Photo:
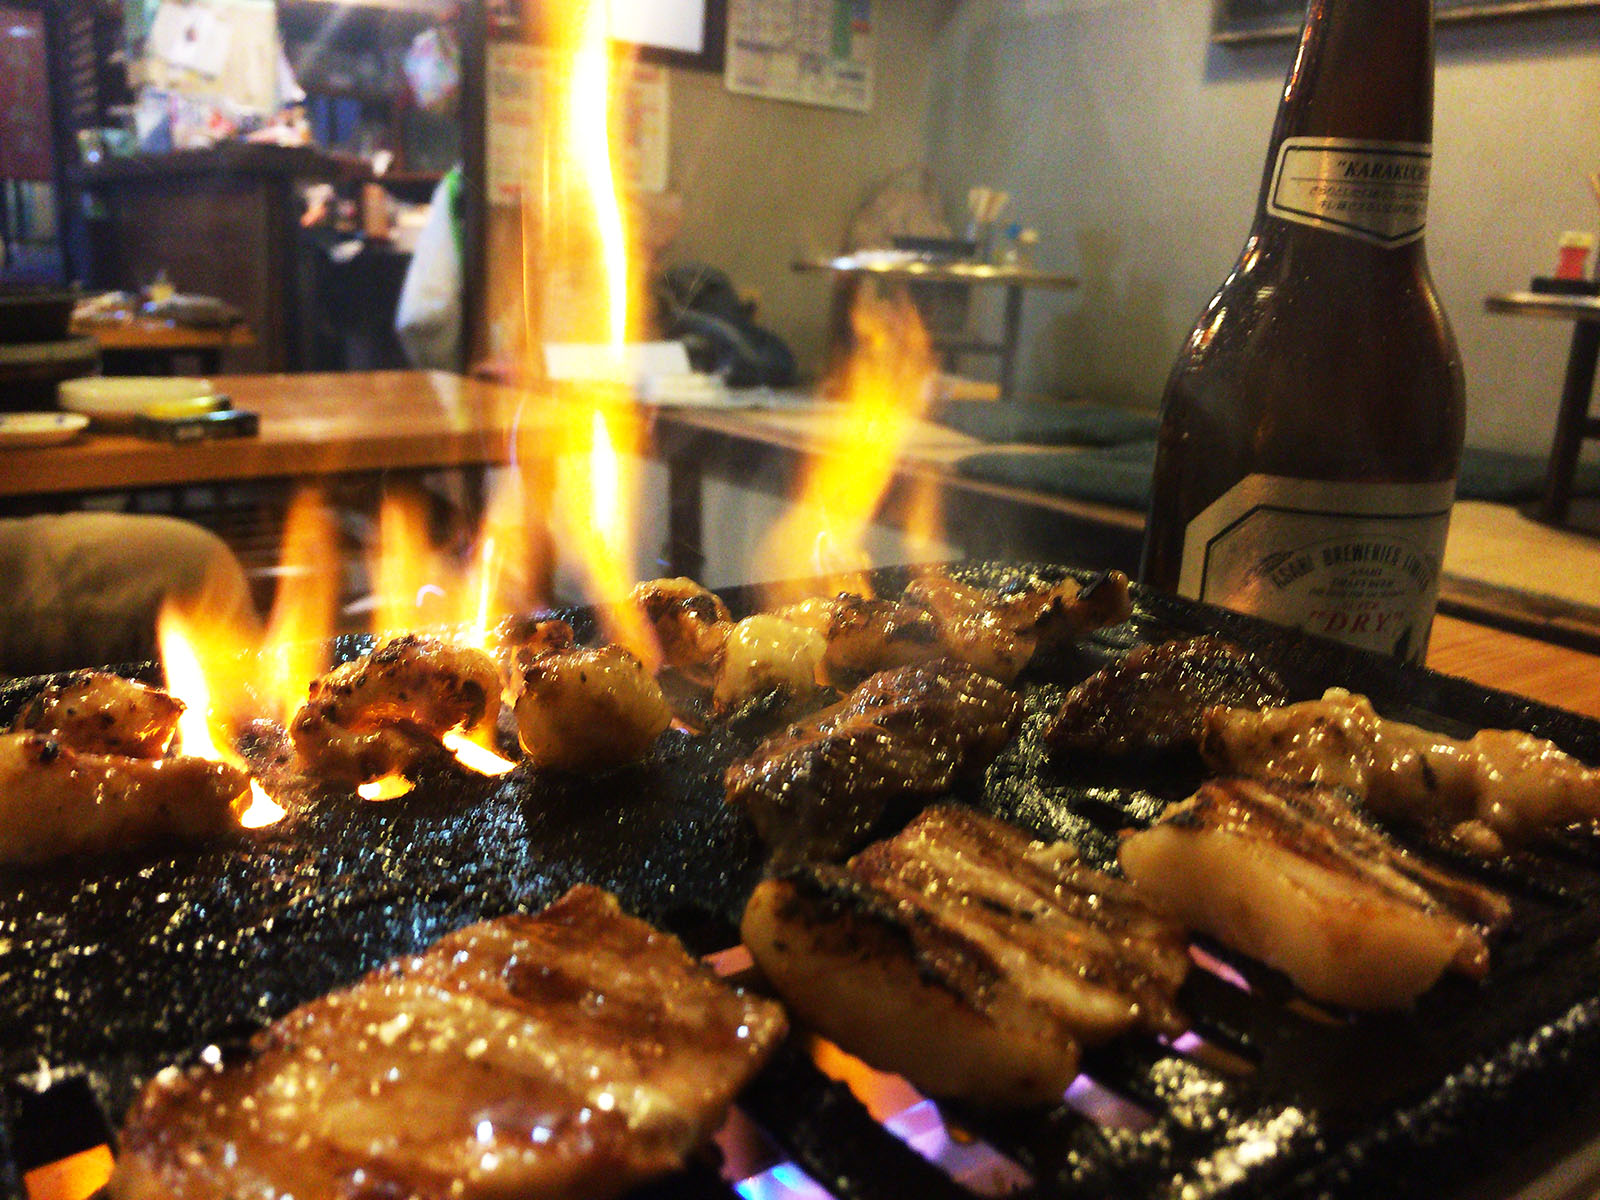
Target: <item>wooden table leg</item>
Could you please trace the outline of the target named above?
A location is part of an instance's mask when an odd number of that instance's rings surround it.
[[[666,460],[668,501],[667,528],[667,558],[671,575],[699,580],[705,567],[703,532],[703,472],[700,463],[687,455],[674,455]]]
[[[1023,288],[1014,284],[1005,288],[1005,293],[999,369],[999,401],[1006,402],[1013,400],[1015,393],[1014,370],[1020,335]]]
[[[1559,525],[1566,520],[1570,504],[1573,482],[1582,442],[1585,437],[1600,436],[1600,423],[1588,417],[1600,347],[1600,324],[1579,320],[1574,329],[1549,462],[1544,494],[1539,511],[1540,520]]]

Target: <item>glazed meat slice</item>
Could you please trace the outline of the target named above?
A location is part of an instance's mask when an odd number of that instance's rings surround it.
[[[1451,968],[1478,979],[1489,969],[1486,932],[1502,924],[1510,912],[1503,896],[1430,866],[1400,848],[1359,816],[1344,792],[1329,788],[1242,779],[1207,781],[1194,796],[1168,810],[1152,828],[1124,836],[1118,856],[1127,878],[1151,901],[1186,924],[1285,973],[1308,997],[1356,1009],[1403,1009]]]
[[[1077,1073],[1081,1047],[1134,1029],[1175,1034],[1184,1026],[1172,1002],[1190,964],[1182,928],[1149,908],[1126,883],[1078,864],[1070,846],[1032,841],[1020,831],[969,809],[942,805],[929,808],[900,835],[869,847],[844,866],[806,866],[758,885],[743,915],[740,934],[758,965],[797,1018],[879,1068],[902,1074],[927,1093],[1002,1105],[1056,1101]]]
[[[47,733],[75,749],[87,753],[158,759],[170,744],[185,706],[182,701],[164,691],[106,671],[78,671],[43,688],[22,710],[13,724],[13,731]]]
[[[308,699],[291,721],[290,735],[304,770],[324,780],[355,785],[393,773],[406,773],[426,758],[443,756],[439,738],[456,728],[475,740],[491,740],[501,705],[501,679],[494,660],[480,650],[429,637],[402,634],[379,643],[371,653],[341,665],[310,684]]]
[[[676,939],[624,914],[608,893],[580,885],[536,916],[515,915],[474,925],[446,936],[420,955],[401,957],[353,986],[293,1010],[258,1037],[246,1062],[160,1072],[133,1106],[120,1138],[121,1152],[109,1192],[125,1200],[225,1200],[230,1197],[417,1197],[423,1200],[471,1200],[475,1197],[611,1197],[674,1168],[719,1125],[732,1098],[785,1033],[785,1019],[776,1003],[735,992],[687,955]]]
[[[152,759],[84,753],[49,735],[28,732],[0,735],[0,863],[36,863],[72,854],[120,852],[163,837],[204,838],[237,827],[236,809],[248,798],[249,776],[233,766],[194,757]]]
[[[1048,743],[1057,749],[1117,755],[1143,751],[1164,751],[1198,744],[1205,709],[1219,705],[1249,710],[1282,704],[1289,698],[1286,687],[1274,671],[1245,649],[1219,638],[1208,635],[1138,647],[1081,682],[1068,693],[1058,714],[1044,734]]]
[[[1221,771],[1346,787],[1378,814],[1425,826],[1444,826],[1468,846],[1488,855],[1541,832],[1600,819],[1600,768],[1585,765],[1546,740],[1515,730],[1483,730],[1470,739],[1455,739],[1402,722],[1379,717],[1368,699],[1335,687],[1318,700],[1260,711],[1220,708],[1205,714],[1202,753]]]
[[[1020,702],[1006,686],[964,664],[940,660],[877,673],[860,684],[842,703],[761,743],[752,755],[731,765],[725,776],[726,800],[746,811],[778,860],[843,857],[866,840],[890,800],[904,795],[931,796],[945,791],[964,773],[980,771],[999,752],[1020,719]]]

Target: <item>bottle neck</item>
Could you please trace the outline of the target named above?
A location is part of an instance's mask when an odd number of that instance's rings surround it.
[[[1359,208],[1362,199],[1414,205],[1415,233],[1393,232],[1407,223],[1398,217],[1386,217],[1388,231],[1378,231],[1378,239],[1420,237],[1431,157],[1433,78],[1433,0],[1311,0],[1296,56],[1287,77],[1267,156],[1257,212],[1257,228],[1275,217],[1335,230],[1344,209],[1317,214],[1316,220],[1298,220],[1294,214],[1317,209],[1331,184],[1344,184],[1343,200]],[[1353,189],[1388,187],[1383,195]]]

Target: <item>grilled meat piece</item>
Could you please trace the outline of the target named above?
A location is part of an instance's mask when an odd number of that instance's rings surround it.
[[[1273,781],[1231,779],[1206,782],[1193,797],[1169,809],[1151,829],[1125,835],[1118,856],[1126,876],[1151,902],[1193,927],[1284,972],[1310,998],[1357,1009],[1406,1008],[1449,967],[1478,979],[1486,973],[1490,956],[1485,934],[1505,921],[1510,909],[1501,895],[1428,865],[1401,849],[1358,815],[1345,793],[1334,789]]]
[[[741,920],[742,941],[796,1017],[875,1066],[904,1075],[925,1092],[1000,1105],[1057,1101],[1077,1072],[1081,1047],[1134,1029],[1173,1034],[1184,1028],[1172,1002],[1190,963],[1182,928],[1150,909],[1126,883],[1078,864],[1070,846],[1033,841],[1020,831],[969,809],[944,804],[930,808],[897,837],[871,846],[842,866],[806,866],[757,886]]]
[[[951,657],[1006,683],[1016,678],[1040,646],[1068,641],[1096,628],[1125,619],[1132,613],[1127,576],[1111,572],[1080,588],[1076,582],[998,594],[938,575],[923,576],[909,584],[898,602],[847,594],[809,600],[778,610],[784,619],[814,628],[826,638],[825,666],[832,681],[849,682],[875,671]]]
[[[167,692],[105,671],[83,670],[47,685],[24,707],[13,723],[13,732],[45,732],[77,750],[90,753],[151,759],[160,757],[171,742],[185,704]]]
[[[493,639],[504,674],[507,678],[515,679],[535,655],[548,651],[568,649],[576,645],[576,636],[570,624],[560,619],[529,615],[519,615],[503,619],[495,629]]]
[[[961,774],[982,770],[1002,748],[1020,719],[1020,701],[1003,684],[963,664],[940,660],[878,673],[865,680],[839,704],[764,741],[752,755],[731,765],[725,775],[726,800],[744,809],[777,858],[841,857],[862,844],[892,798],[906,795],[931,796],[947,790]]]
[[[873,672],[933,661],[946,653],[937,625],[925,610],[893,601],[843,593],[829,598],[814,598],[777,609],[775,615],[787,621],[819,632],[825,640],[824,671],[830,680],[843,684],[855,683]]]
[[[379,643],[370,653],[338,667],[311,683],[308,700],[291,721],[290,734],[303,768],[326,780],[354,785],[412,769],[420,760],[441,754],[439,738],[456,728],[477,741],[491,737],[499,714],[501,687],[499,672],[490,656],[477,649],[417,635],[401,635]]]
[[[1079,683],[1067,694],[1061,709],[1045,733],[1046,742],[1059,749],[1117,755],[1140,751],[1163,751],[1198,744],[1204,710],[1219,704],[1249,710],[1285,703],[1289,696],[1285,685],[1274,671],[1241,647],[1212,635],[1138,647]]]
[[[581,884],[536,916],[515,915],[459,929],[420,954],[398,958],[356,984],[293,1010],[256,1039],[253,1057],[234,1065],[164,1070],[148,1085],[128,1116],[109,1193],[120,1200],[222,1200],[226,1197],[417,1197],[421,1200],[471,1200],[475,1197],[611,1197],[673,1169],[720,1124],[730,1101],[785,1033],[783,1012],[771,1001],[736,993],[688,956],[676,939],[622,913],[611,895]]]
[[[1032,631],[1017,627],[994,594],[942,576],[927,575],[911,582],[905,589],[902,602],[929,614],[937,631],[939,643],[945,653],[1009,684],[1034,655],[1039,640]]]
[[[691,579],[679,577],[640,582],[632,591],[628,602],[638,608],[653,629],[660,649],[662,665],[688,671],[707,668],[713,662],[732,624],[729,612],[721,598]]]
[[[1082,586],[1072,579],[1048,586],[1035,586],[992,592],[937,575],[924,576],[907,585],[902,598],[905,603],[928,610],[934,616],[952,647],[966,642],[989,646],[1005,662],[1005,640],[995,641],[997,631],[1004,631],[1026,649],[1020,668],[1036,647],[1065,644],[1093,631],[1126,620],[1132,613],[1130,582],[1124,573],[1114,570],[1103,573]]]
[[[757,614],[732,625],[716,656],[716,676],[713,694],[715,710],[724,715],[763,693],[780,690],[789,698],[785,708],[792,712],[819,691],[818,677],[826,651],[826,640],[814,630],[770,614]]]
[[[1220,771],[1347,787],[1375,813],[1421,825],[1450,827],[1459,840],[1482,853],[1495,854],[1542,831],[1600,819],[1600,768],[1587,766],[1550,742],[1516,730],[1483,730],[1470,739],[1454,739],[1402,722],[1380,718],[1366,698],[1334,687],[1322,699],[1259,712],[1222,707],[1205,714],[1202,752]]]
[[[520,742],[528,759],[536,766],[573,770],[599,769],[642,759],[672,719],[658,682],[632,653],[615,644],[597,648],[577,647],[534,654],[524,665],[514,706]]]
[[[201,838],[237,827],[236,812],[248,797],[249,776],[227,764],[191,757],[152,759],[81,752],[50,735],[26,732],[0,735],[0,863],[35,863],[73,854],[117,852],[166,836]]]

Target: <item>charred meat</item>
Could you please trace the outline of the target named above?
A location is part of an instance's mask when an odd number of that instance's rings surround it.
[[[1045,732],[1046,742],[1061,750],[1117,755],[1143,751],[1159,752],[1198,744],[1205,710],[1218,704],[1245,710],[1283,704],[1289,697],[1284,683],[1272,669],[1241,647],[1214,636],[1204,636],[1138,647],[1081,682],[1069,692],[1057,716]]]
[[[78,751],[96,754],[152,759],[161,757],[172,741],[185,704],[170,693],[109,672],[88,670],[73,673],[44,687],[22,710],[13,724],[13,731],[46,733]]]
[[[1335,687],[1318,700],[1260,711],[1221,707],[1206,714],[1202,745],[1206,759],[1222,771],[1346,787],[1376,813],[1418,825],[1447,827],[1467,846],[1490,855],[1543,831],[1600,819],[1600,768],[1587,766],[1546,740],[1513,730],[1483,730],[1470,739],[1455,739],[1402,722],[1379,717],[1367,699]]]
[[[733,764],[724,775],[727,801],[745,810],[778,858],[842,857],[866,840],[890,800],[903,796],[933,796],[949,789],[961,775],[982,770],[1001,749],[1020,719],[1020,702],[1006,686],[964,664],[942,660],[878,673],[865,680],[838,705],[763,742],[752,755]]]
[[[517,684],[514,708],[521,747],[534,766],[574,770],[598,769],[641,760],[671,721],[671,714],[658,683],[635,656],[618,645],[595,648],[579,647],[537,653],[527,660]]]
[[[27,864],[75,854],[94,854],[123,851],[162,837],[203,838],[237,827],[236,811],[248,797],[249,776],[227,764],[191,757],[152,759],[81,752],[51,735],[27,732],[0,735],[0,862]]]
[[[569,649],[576,645],[576,637],[572,626],[564,620],[543,616],[510,616],[501,621],[494,632],[493,638],[505,675],[513,680],[534,656],[548,651]]]
[[[635,586],[628,601],[640,611],[653,630],[660,650],[662,665],[692,672],[709,667],[716,656],[732,624],[729,612],[722,599],[690,578],[676,577],[643,582]]]
[[[501,689],[500,674],[493,660],[480,650],[428,637],[407,634],[381,642],[371,653],[341,665],[311,684],[309,698],[290,723],[290,734],[303,768],[322,779],[354,785],[412,769],[420,761],[442,754],[439,738],[457,727],[468,737],[482,739],[493,733],[499,712]]]
[[[955,805],[929,808],[897,837],[871,846],[842,866],[805,866],[759,885],[745,910],[740,931],[756,962],[797,1018],[875,1066],[902,1074],[929,1093],[1003,1105],[1056,1101],[1077,1073],[1081,1046],[1134,1030],[1174,1034],[1184,1027],[1172,1001],[1190,965],[1184,930],[1150,909],[1126,883],[1081,865],[1067,845],[1042,843],[997,820]]]
[[[1273,781],[1230,779],[1206,782],[1194,796],[1168,810],[1152,828],[1124,836],[1118,856],[1126,876],[1150,901],[1186,924],[1285,973],[1310,998],[1355,1009],[1405,1009],[1449,968],[1479,979],[1489,969],[1487,934],[1510,914],[1503,896],[1426,864],[1395,844],[1358,814],[1345,793],[1335,789]]]
[[[676,1168],[717,1127],[733,1097],[785,1033],[784,1016],[771,1001],[736,993],[688,956],[676,939],[624,914],[606,892],[580,885],[536,916],[515,915],[459,929],[420,954],[396,959],[353,986],[295,1009],[259,1036],[247,1061],[217,1067],[169,1068],[152,1079],[128,1116],[109,1193],[122,1200],[223,1200],[227,1197],[417,1197],[423,1200],[472,1200],[476,1197],[611,1197]]]

